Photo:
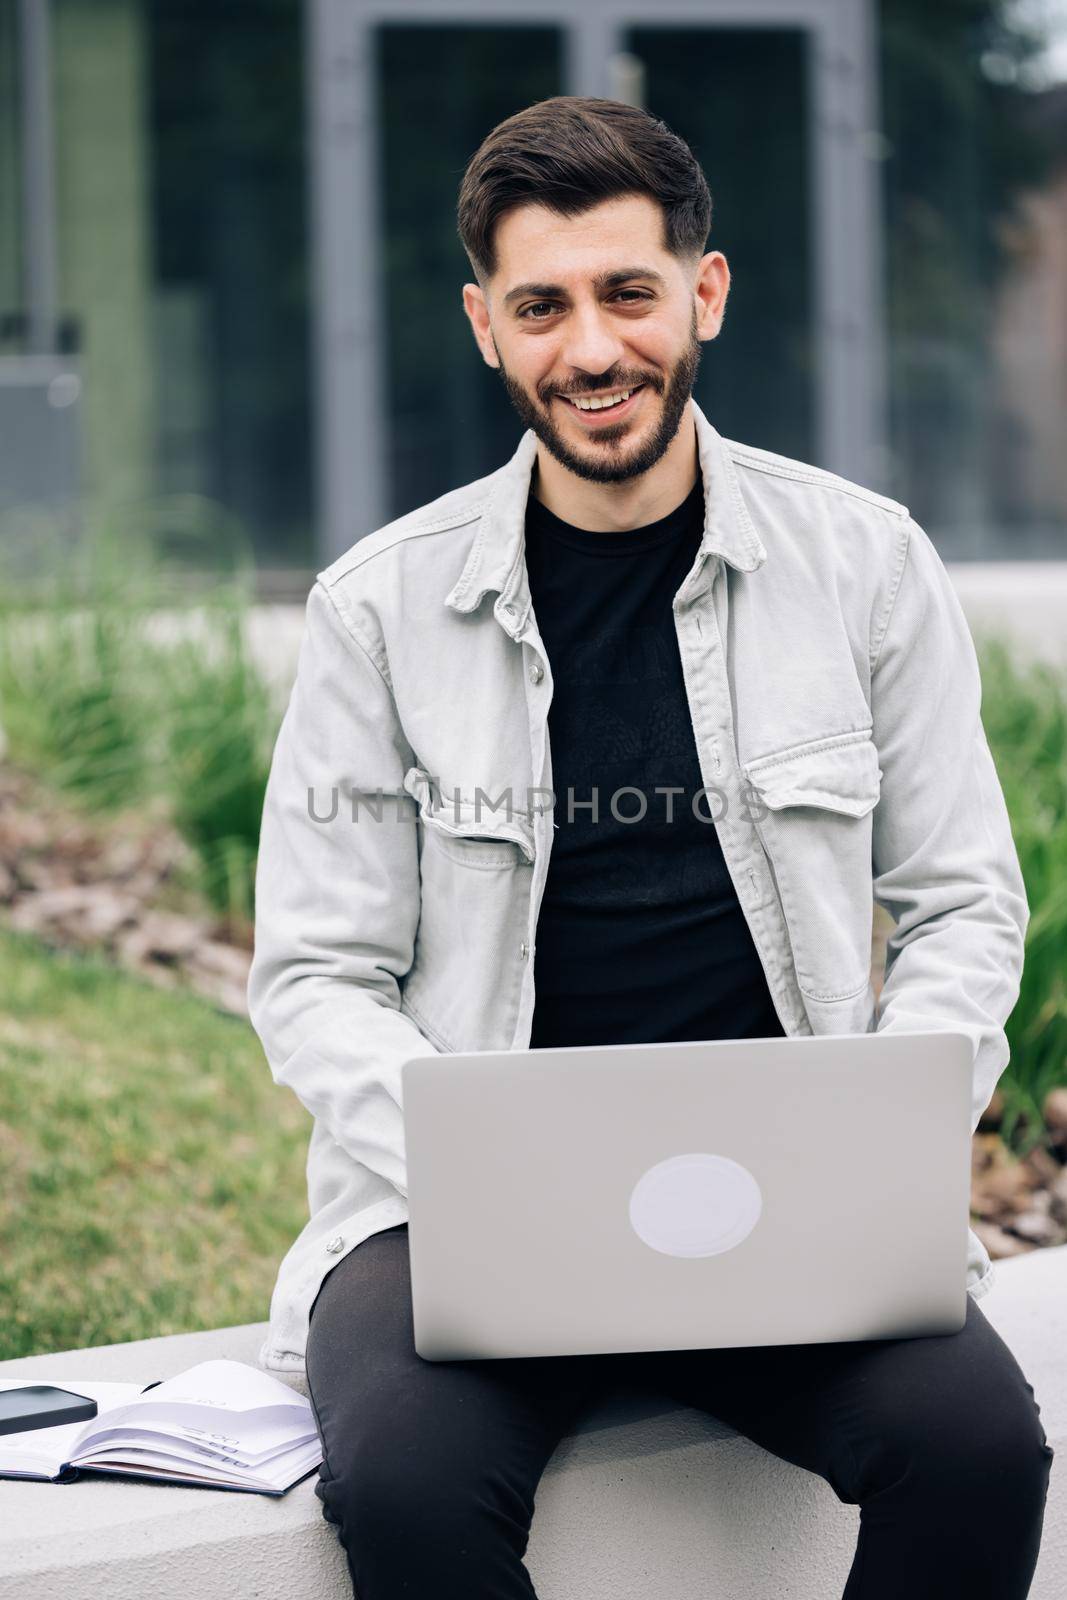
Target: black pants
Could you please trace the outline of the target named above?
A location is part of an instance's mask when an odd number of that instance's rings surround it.
[[[1033,1391],[1012,1354],[970,1295],[964,1329],[942,1337],[629,1354],[427,1363],[414,1351],[407,1224],[365,1239],[326,1276],[312,1308],[307,1355],[308,1384],[325,1454],[315,1489],[346,1553],[356,1600],[531,1600],[535,1593],[523,1559],[533,1514],[536,1485],[557,1443],[581,1411],[622,1379],[710,1412],[775,1455],[823,1476],[842,1502],[860,1506],[860,1533],[843,1600],[1025,1600],[1036,1565],[1053,1451],[1048,1444]]]

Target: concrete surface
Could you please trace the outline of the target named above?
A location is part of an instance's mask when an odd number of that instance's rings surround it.
[[[975,639],[982,633],[1004,634],[1021,661],[1040,661],[1067,669],[1067,562],[1055,561],[946,562],[946,568]]]
[[[636,1392],[617,1396],[587,1415],[552,1457],[540,1485],[527,1561],[541,1600],[738,1600],[831,1600],[843,1590],[855,1543],[859,1509],[842,1505],[822,1478],[779,1460],[703,1414]],[[313,1473],[281,1498],[91,1476],[66,1485],[0,1480],[0,1600],[189,1600],[351,1600],[352,1588],[335,1531],[323,1518]],[[1014,1352],[1036,1393],[1047,1435],[1055,1451],[1041,1556],[1030,1600],[1062,1600],[1067,1585],[1067,1245],[997,1263],[998,1282],[982,1302],[983,1310]],[[2,1377],[149,1381],[178,1373],[202,1359],[225,1356],[255,1365],[265,1323],[2,1362]],[[284,1379],[306,1394],[300,1379]]]

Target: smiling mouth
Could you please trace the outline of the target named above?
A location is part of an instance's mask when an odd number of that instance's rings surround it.
[[[616,392],[627,394],[627,399],[607,405],[601,405],[591,409],[580,406],[575,402],[588,397],[580,396],[571,397],[562,395],[558,396],[584,423],[594,423],[603,417],[613,417],[627,412],[634,407],[637,398],[646,386],[644,382],[627,390],[623,389]]]

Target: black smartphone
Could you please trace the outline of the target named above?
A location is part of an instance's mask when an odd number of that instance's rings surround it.
[[[40,1384],[0,1390],[0,1435],[67,1424],[90,1419],[97,1415],[98,1407],[94,1399],[50,1385]]]

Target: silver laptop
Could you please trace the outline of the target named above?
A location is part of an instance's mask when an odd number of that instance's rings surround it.
[[[410,1060],[402,1067],[415,1349],[426,1360],[568,1355],[850,1340],[954,1333],[965,1325],[972,1095],[972,1044],[962,1032],[902,1032],[434,1055]]]

